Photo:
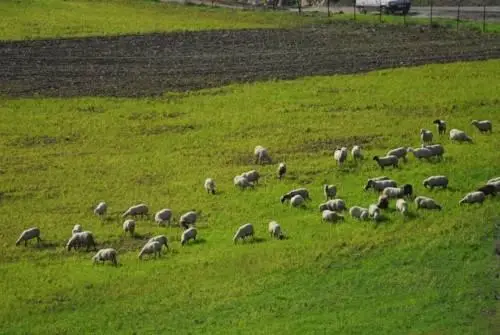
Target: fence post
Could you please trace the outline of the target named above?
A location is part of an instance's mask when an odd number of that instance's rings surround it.
[[[432,27],[433,19],[433,0],[430,0],[430,24]]]
[[[330,0],[326,0],[327,2],[327,9],[328,17],[330,17]]]
[[[380,4],[379,9],[379,21],[381,24],[382,20],[382,4]]]
[[[486,32],[486,1],[484,0],[483,3],[483,32]]]
[[[298,5],[298,12],[300,16],[301,13],[301,0],[299,0],[297,1]]]
[[[460,14],[460,4],[461,0],[458,0],[457,3],[457,32],[459,28]]]
[[[356,20],[356,0],[353,0],[353,10],[354,20]]]

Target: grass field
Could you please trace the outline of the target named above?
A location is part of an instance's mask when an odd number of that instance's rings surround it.
[[[361,75],[307,78],[294,81],[257,83],[146,99],[84,98],[62,99],[0,99],[0,229],[0,289],[4,295],[0,310],[0,334],[133,333],[292,334],[317,333],[366,334],[493,334],[497,322],[495,292],[498,287],[498,261],[493,254],[494,226],[499,224],[499,199],[488,199],[483,206],[458,207],[458,200],[466,193],[500,173],[498,150],[500,139],[497,128],[491,135],[481,135],[470,126],[470,120],[489,118],[498,126],[500,60],[380,71]],[[361,190],[369,177],[385,174],[402,183],[413,183],[417,195],[430,195],[445,207],[441,212],[416,212],[413,203],[408,221],[390,208],[384,223],[359,222],[349,218],[339,225],[321,224],[318,206],[322,199],[322,183],[335,183],[348,206],[375,203],[377,195]],[[448,120],[449,128],[463,128],[475,138],[475,144],[451,144],[447,138],[437,138],[447,151],[443,162],[418,162],[412,157],[398,169],[381,172],[370,157],[400,145],[419,146],[419,128],[434,129],[431,121],[438,117]],[[192,208],[201,211],[198,242],[181,248],[179,227],[157,228],[152,221],[139,220],[135,239],[122,234],[119,213],[138,201],[147,203],[152,211],[171,207],[176,217]],[[64,251],[64,246],[76,222],[93,232],[100,247],[116,247],[121,266],[91,266],[92,253]],[[169,236],[172,251],[155,260],[138,261],[137,254],[147,237],[160,232]],[[366,158],[359,166],[350,161],[342,168],[336,168],[331,155],[335,145],[362,145]],[[281,194],[299,186],[308,187],[312,198],[306,209],[293,209],[278,202]],[[256,167],[264,177],[255,190],[239,191],[232,184],[233,176]],[[43,247],[13,246],[21,230],[35,225],[42,229]],[[256,241],[233,246],[231,238],[238,226],[248,221],[256,225]],[[450,189],[427,191],[420,182],[434,173],[450,176]],[[254,166],[251,151],[258,144],[268,147],[276,165]],[[268,238],[267,223],[273,219],[281,223],[289,239],[279,241]],[[94,205],[103,199],[110,205],[108,220],[102,222],[91,213]],[[209,176],[215,179],[220,193],[214,196],[204,193],[203,180]],[[289,171],[284,181],[275,179],[277,162],[286,161]]]

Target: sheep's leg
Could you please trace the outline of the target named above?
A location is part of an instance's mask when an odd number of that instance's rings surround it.
[[[28,240],[24,240],[25,244],[25,247],[27,247],[27,244]]]

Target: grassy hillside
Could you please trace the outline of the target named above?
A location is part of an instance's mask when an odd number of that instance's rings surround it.
[[[480,136],[469,123],[471,119],[489,118],[498,126],[500,60],[374,72],[363,75],[309,78],[293,81],[260,83],[182,94],[169,94],[157,99],[80,98],[76,99],[0,99],[0,249],[0,289],[4,295],[0,307],[0,333],[79,334],[141,333],[292,334],[329,332],[347,334],[488,334],[494,331],[498,261],[493,257],[494,223],[499,224],[498,199],[488,199],[483,206],[458,207],[460,197],[500,172],[498,165],[499,132]],[[351,219],[337,225],[321,223],[318,206],[322,200],[322,183],[335,183],[348,206],[375,203],[377,194],[362,191],[368,177],[386,174],[401,183],[413,183],[417,195],[430,195],[445,207],[441,212],[416,212],[412,203],[410,219],[405,220],[391,208],[386,213],[388,220],[378,225]],[[451,144],[447,138],[437,138],[447,149],[444,162],[418,162],[412,157],[398,169],[381,172],[371,157],[399,145],[419,146],[419,128],[434,129],[431,121],[438,117],[448,120],[449,126],[464,129],[474,137],[475,144]],[[173,209],[175,217],[192,208],[200,211],[198,242],[181,248],[179,227],[157,227],[152,221],[139,220],[135,239],[122,234],[119,213],[137,202],[145,202],[155,211],[165,207]],[[91,266],[92,252],[66,252],[63,247],[76,223],[93,232],[100,247],[116,247],[121,266]],[[168,235],[172,250],[156,260],[138,261],[137,254],[147,237],[160,233]],[[276,166],[255,166],[252,162],[253,147],[259,144],[268,147],[275,162],[286,161],[290,173],[280,182],[275,177]],[[351,161],[337,169],[331,156],[334,146],[361,144],[367,159],[357,166]],[[293,209],[279,203],[280,194],[302,185],[309,188],[313,200],[305,209]],[[257,167],[264,177],[255,190],[239,191],[231,184],[234,175]],[[37,225],[42,231],[43,247],[13,245],[22,229]],[[231,237],[239,225],[251,221],[257,230],[254,242],[233,245]],[[449,190],[424,190],[421,180],[433,174],[446,174],[450,180]],[[289,238],[281,241],[269,239],[266,226],[271,219],[280,222]],[[110,214],[103,223],[92,214],[92,207],[101,200],[108,201]],[[214,196],[204,193],[203,180],[209,176],[215,179],[220,193]]]

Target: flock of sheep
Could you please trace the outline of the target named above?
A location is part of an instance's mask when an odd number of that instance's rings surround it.
[[[348,207],[343,199],[337,198],[337,185],[323,185],[323,192],[326,202],[319,205],[322,221],[332,223],[345,220],[342,211],[348,211],[350,216],[359,220],[369,220],[379,221],[383,218],[382,210],[387,209],[391,200],[395,200],[395,208],[403,215],[408,215],[409,205],[406,199],[413,197],[413,187],[410,183],[399,186],[395,181],[385,176],[368,179],[365,190],[372,189],[380,193],[377,203],[371,204],[367,207],[357,206]],[[430,130],[420,129],[420,137],[422,144],[420,148],[399,147],[388,151],[384,157],[374,156],[373,158],[382,170],[386,167],[398,167],[399,160],[407,161],[407,153],[411,152],[417,159],[430,159],[435,157],[441,159],[445,151],[441,144],[433,144],[433,134]],[[500,190],[500,176],[487,181],[485,185],[467,194],[460,200],[459,204],[483,203],[487,195],[495,196]],[[89,231],[83,231],[82,225],[75,225],[72,230],[72,234],[66,245],[68,251],[85,247],[88,252],[90,247],[97,250],[93,234]],[[183,230],[181,237],[181,246],[192,240],[196,240],[197,234],[196,223],[198,215],[196,211],[190,211],[180,216],[179,225]],[[149,207],[145,204],[139,204],[131,207],[122,214],[124,232],[134,235],[136,221],[126,217],[149,216]],[[169,249],[167,236],[159,235],[148,240],[139,252],[139,260],[146,254],[160,255],[163,246]],[[291,207],[299,207],[304,205],[306,200],[311,200],[307,188],[298,188],[283,194],[280,199],[281,203],[289,202]],[[255,169],[234,177],[233,181],[235,186],[241,189],[254,188],[261,176]],[[94,263],[108,261],[117,266],[117,251],[112,248],[99,249],[92,259]],[[424,196],[416,196],[413,201],[417,209],[441,210],[442,206],[434,199]],[[427,177],[423,182],[423,187],[432,189],[436,187],[446,188],[448,184],[448,177],[441,175]],[[40,229],[35,226],[22,232],[15,245],[35,239],[40,242]],[[255,164],[271,164],[272,160],[267,149],[258,145],[254,150]],[[233,237],[233,242],[254,236],[254,226],[248,223],[239,227]],[[155,213],[154,220],[158,225],[171,224],[173,214],[171,209],[166,208]],[[456,142],[473,142],[472,138],[463,131],[453,128],[449,133],[450,140]],[[268,227],[268,233],[274,238],[283,239],[284,235],[278,222],[270,221]],[[340,167],[347,159],[349,151],[346,147],[335,149],[333,157]],[[488,120],[470,122],[481,132],[492,132],[492,122]],[[94,208],[94,214],[102,218],[106,215],[108,206],[105,202],[101,202]],[[207,178],[203,184],[207,193],[216,194],[216,184],[212,178]],[[354,160],[364,159],[361,148],[355,145],[350,152]],[[442,120],[435,120],[439,135],[446,134],[446,122]],[[286,163],[280,163],[277,169],[277,178],[282,179],[287,171]]]

